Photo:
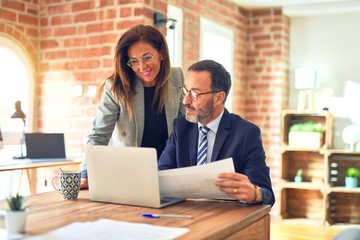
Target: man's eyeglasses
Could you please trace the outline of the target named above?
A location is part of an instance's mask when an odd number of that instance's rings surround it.
[[[206,94],[215,93],[221,92],[219,91],[213,91],[201,93],[196,93],[196,92],[192,90],[188,90],[183,86],[182,85],[181,90],[182,96],[185,97],[189,92],[190,94],[190,98],[194,101],[196,101],[198,97],[198,96]]]
[[[140,62],[140,60],[145,64],[147,64],[153,61],[154,55],[156,54],[156,50],[153,54],[148,53],[144,55],[138,59],[130,59],[127,63],[127,65],[131,68],[135,68],[133,67],[139,66]]]

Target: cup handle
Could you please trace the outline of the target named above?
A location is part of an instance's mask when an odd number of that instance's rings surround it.
[[[62,194],[61,192],[61,188],[60,190],[59,188],[55,186],[54,181],[56,178],[59,179],[60,179],[59,176],[54,176],[51,181],[53,187],[58,193]]]

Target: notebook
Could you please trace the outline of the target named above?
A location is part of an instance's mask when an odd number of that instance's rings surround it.
[[[26,158],[34,162],[40,161],[60,161],[69,160],[66,157],[65,147],[64,134],[62,133],[25,133],[26,154]]]
[[[95,201],[131,205],[156,208],[160,208],[184,201],[184,198],[177,198],[169,196],[160,196],[160,191],[157,158],[157,151],[153,148],[122,147],[106,146],[94,146],[88,145],[86,148],[86,153],[90,200]]]

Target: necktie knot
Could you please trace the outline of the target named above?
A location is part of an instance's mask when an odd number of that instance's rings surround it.
[[[200,130],[203,135],[206,135],[210,129],[206,126],[202,126],[201,125]]]

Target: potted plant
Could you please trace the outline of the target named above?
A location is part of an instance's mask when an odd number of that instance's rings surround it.
[[[302,168],[299,168],[297,171],[295,178],[294,176],[294,181],[297,183],[301,183],[302,181],[302,172],[303,172]]]
[[[320,122],[306,121],[308,122],[303,122],[292,124],[289,129],[289,133],[288,140],[289,140],[288,145],[292,147],[301,148],[320,148],[323,143],[324,135],[324,131],[323,126]]]
[[[358,178],[360,175],[360,171],[359,169],[354,167],[351,167],[347,169],[345,180],[345,187],[348,188],[356,188],[358,184]]]
[[[24,233],[25,231],[25,227],[27,212],[25,208],[23,206],[24,200],[24,196],[18,194],[18,193],[14,196],[9,196],[6,200],[9,206],[9,210],[6,211],[6,223],[7,229],[9,232],[16,233]]]

